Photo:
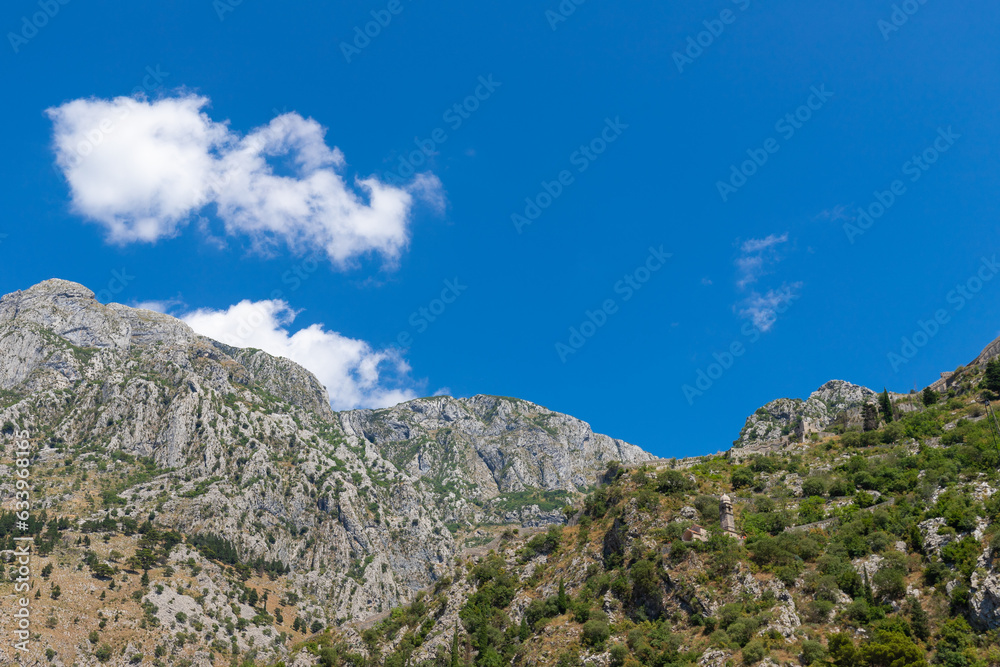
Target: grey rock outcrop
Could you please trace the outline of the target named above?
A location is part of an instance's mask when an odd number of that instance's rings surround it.
[[[839,380],[833,380],[826,383],[811,394],[806,400],[781,398],[764,405],[747,418],[738,438],[733,444],[730,454],[739,458],[757,453],[764,453],[785,445],[794,437],[799,439],[811,433],[823,431],[839,418],[848,424],[860,422],[860,414],[863,404],[876,401],[878,395],[871,389]]]

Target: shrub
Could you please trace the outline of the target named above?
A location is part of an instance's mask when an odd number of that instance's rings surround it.
[[[110,646],[106,644],[102,644],[95,652],[95,657],[101,662],[107,662],[112,656],[112,650]]]
[[[800,656],[800,660],[802,664],[807,666],[825,659],[827,655],[826,650],[820,642],[809,640],[803,641]]]
[[[610,637],[610,630],[606,622],[594,619],[596,620],[589,620],[583,625],[582,632],[582,640],[585,645],[599,647]]]
[[[758,638],[744,645],[743,652],[743,662],[747,665],[754,665],[764,659],[768,652],[764,645]]]
[[[750,469],[743,467],[735,467],[731,474],[731,484],[734,489],[744,488],[753,486],[754,482],[754,475]]]
[[[659,473],[657,477],[657,489],[662,493],[668,495],[678,495],[692,491],[695,487],[695,483],[684,474],[677,470],[666,469]]]
[[[626,646],[617,642],[610,648],[610,656],[609,667],[623,667],[628,656],[628,650]]]
[[[834,603],[827,600],[813,600],[805,604],[805,615],[807,622],[819,624],[828,622],[830,614],[834,607]]]
[[[802,487],[803,497],[819,496],[823,496],[827,494],[828,485],[825,479],[821,477],[810,477],[803,482]]]

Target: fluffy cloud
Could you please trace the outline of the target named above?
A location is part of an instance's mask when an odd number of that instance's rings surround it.
[[[297,315],[284,301],[276,300],[253,302],[245,300],[224,310],[200,309],[180,317],[196,332],[232,346],[258,348],[273,355],[287,358],[310,370],[328,390],[332,407],[336,410],[387,407],[417,397],[408,374],[411,368],[396,350],[375,350],[367,342],[346,337],[336,332],[325,330],[322,324],[315,324],[290,334],[289,328]]]
[[[69,183],[74,211],[103,225],[113,243],[152,242],[174,235],[199,212],[212,204],[228,235],[246,235],[261,251],[282,242],[298,253],[320,248],[341,268],[359,256],[374,252],[392,264],[408,244],[411,213],[419,198],[440,209],[444,204],[440,182],[430,174],[421,175],[405,188],[389,186],[372,177],[347,181],[343,174],[346,164],[341,150],[327,146],[324,128],[315,121],[287,112],[242,138],[204,113],[209,101],[204,97],[188,95],[151,101],[120,97],[111,100],[78,99],[46,111],[54,124],[53,142],[57,163]]]

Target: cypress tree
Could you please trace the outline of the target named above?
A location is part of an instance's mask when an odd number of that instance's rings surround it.
[[[456,623],[454,632],[451,650],[450,667],[461,667],[461,658],[459,646],[459,640],[458,627]]]
[[[559,579],[559,587],[556,602],[557,610],[558,608],[560,614],[565,613],[568,609],[570,605],[570,601],[566,592],[563,579]]]
[[[880,395],[879,400],[883,418],[887,424],[893,421],[893,408],[891,400],[887,392],[887,389],[884,387],[883,393]]]

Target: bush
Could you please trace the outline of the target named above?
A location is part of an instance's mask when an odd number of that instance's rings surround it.
[[[716,630],[711,633],[709,639],[711,645],[720,648],[729,649],[732,645],[732,641],[727,632],[720,629],[721,630]]]
[[[834,603],[827,600],[813,600],[805,604],[805,615],[807,622],[821,624],[828,622],[831,613],[834,607]]]
[[[582,640],[585,645],[599,647],[610,637],[610,630],[606,622],[600,620],[592,619],[584,623],[582,630]]]
[[[668,469],[662,471],[657,477],[657,489],[662,493],[668,495],[680,495],[692,491],[695,487],[695,483],[684,474],[678,471]]]
[[[626,646],[617,642],[610,648],[610,656],[609,667],[623,667],[628,656],[628,650]]]
[[[768,653],[764,645],[758,638],[744,645],[743,652],[743,662],[747,665],[753,665],[759,663]]]
[[[107,662],[112,656],[112,650],[110,646],[106,644],[102,644],[95,652],[95,657],[101,662]]]
[[[820,642],[809,640],[803,641],[800,657],[802,664],[807,666],[825,659],[827,654],[826,650]]]
[[[522,562],[525,562],[540,554],[551,554],[559,548],[561,541],[561,529],[553,525],[546,533],[537,535],[531,538],[519,552]]]
[[[803,482],[802,487],[803,496],[807,498],[813,496],[822,496],[826,495],[828,488],[827,481],[821,477],[810,477]]]
[[[731,474],[731,484],[734,489],[744,488],[753,486],[754,482],[754,475],[750,469],[743,467],[735,467]]]
[[[876,572],[872,579],[872,583],[881,597],[893,600],[898,600],[905,596],[906,592],[906,585],[903,573],[896,569],[884,568]]]

